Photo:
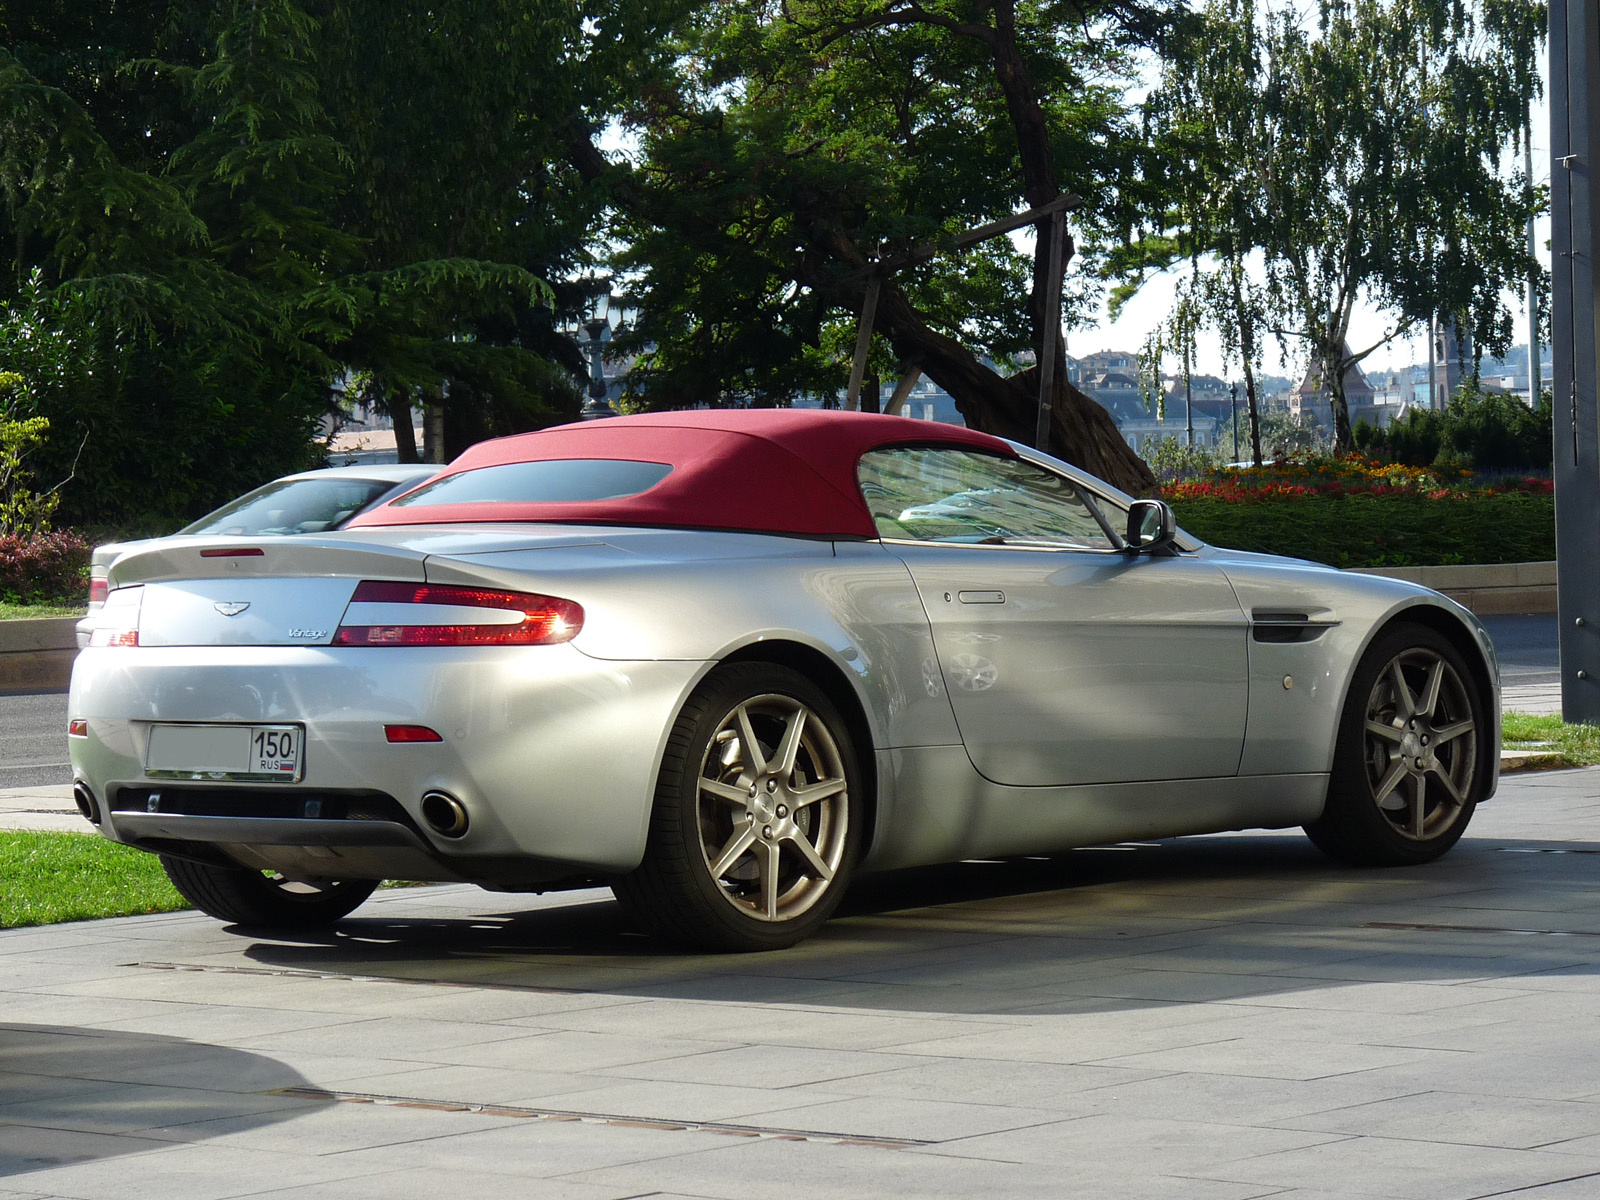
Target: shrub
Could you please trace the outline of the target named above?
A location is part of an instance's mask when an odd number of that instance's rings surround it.
[[[0,598],[11,603],[38,603],[51,601],[80,602],[85,601],[91,545],[73,530],[58,530],[26,537],[12,535],[0,536]]]
[[[1178,522],[1194,535],[1218,546],[1303,558],[1339,567],[1369,567],[1541,561],[1554,558],[1554,497],[1547,492],[1518,490],[1436,493],[1392,490],[1356,492],[1287,492],[1263,495],[1244,501],[1213,495],[1194,494],[1171,500]]]
[[[1354,431],[1357,448],[1367,456],[1389,462],[1419,466],[1458,464],[1478,470],[1550,470],[1552,463],[1552,407],[1548,392],[1533,409],[1505,393],[1485,392],[1468,380],[1444,411],[1412,409],[1405,419],[1379,430],[1361,421]]]

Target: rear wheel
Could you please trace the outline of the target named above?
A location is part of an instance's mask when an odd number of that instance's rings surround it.
[[[1489,708],[1459,651],[1438,633],[1424,627],[1402,626],[1376,641],[1355,672],[1343,714],[1324,814],[1305,829],[1314,843],[1331,856],[1359,865],[1403,865],[1430,861],[1448,851],[1462,835],[1488,780],[1480,761]]]
[[[358,880],[335,880],[307,883],[294,881],[277,874],[240,868],[227,869],[161,854],[160,863],[176,889],[198,909],[222,921],[265,929],[308,929],[330,924],[349,914],[373,893],[378,881]]]
[[[835,909],[849,881],[857,855],[862,825],[859,768],[847,727],[826,695],[805,677],[781,665],[733,664],[714,672],[693,695],[674,725],[658,782],[645,857],[638,870],[612,884],[618,898],[656,931],[681,944],[707,949],[764,950],[792,946],[818,928]]]

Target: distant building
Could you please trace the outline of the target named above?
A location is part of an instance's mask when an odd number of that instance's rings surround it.
[[[1289,395],[1289,412],[1303,422],[1309,422],[1330,431],[1333,424],[1329,397],[1323,390],[1321,363],[1311,362],[1298,387]],[[1375,423],[1379,418],[1376,408],[1376,392],[1358,363],[1352,363],[1344,373],[1344,391],[1351,425],[1360,420]],[[1350,350],[1347,344],[1343,352],[1349,356]]]

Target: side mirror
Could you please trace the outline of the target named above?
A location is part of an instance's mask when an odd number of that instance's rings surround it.
[[[1124,548],[1133,553],[1150,553],[1172,544],[1176,537],[1176,521],[1171,509],[1166,503],[1155,499],[1135,500],[1128,510],[1127,529]]]

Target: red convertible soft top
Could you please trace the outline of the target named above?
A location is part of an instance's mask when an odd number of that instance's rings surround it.
[[[838,411],[785,409],[731,410],[682,411],[603,419],[483,442],[468,449],[428,486],[440,488],[451,477],[491,467],[540,461],[605,460],[658,464],[670,468],[659,481],[636,494],[579,501],[530,501],[523,499],[483,499],[460,503],[387,503],[353,519],[346,528],[469,522],[572,522],[721,529],[811,536],[876,538],[878,533],[857,482],[856,467],[863,453],[890,445],[970,447],[1015,458],[1008,443],[983,433],[932,421]]]

